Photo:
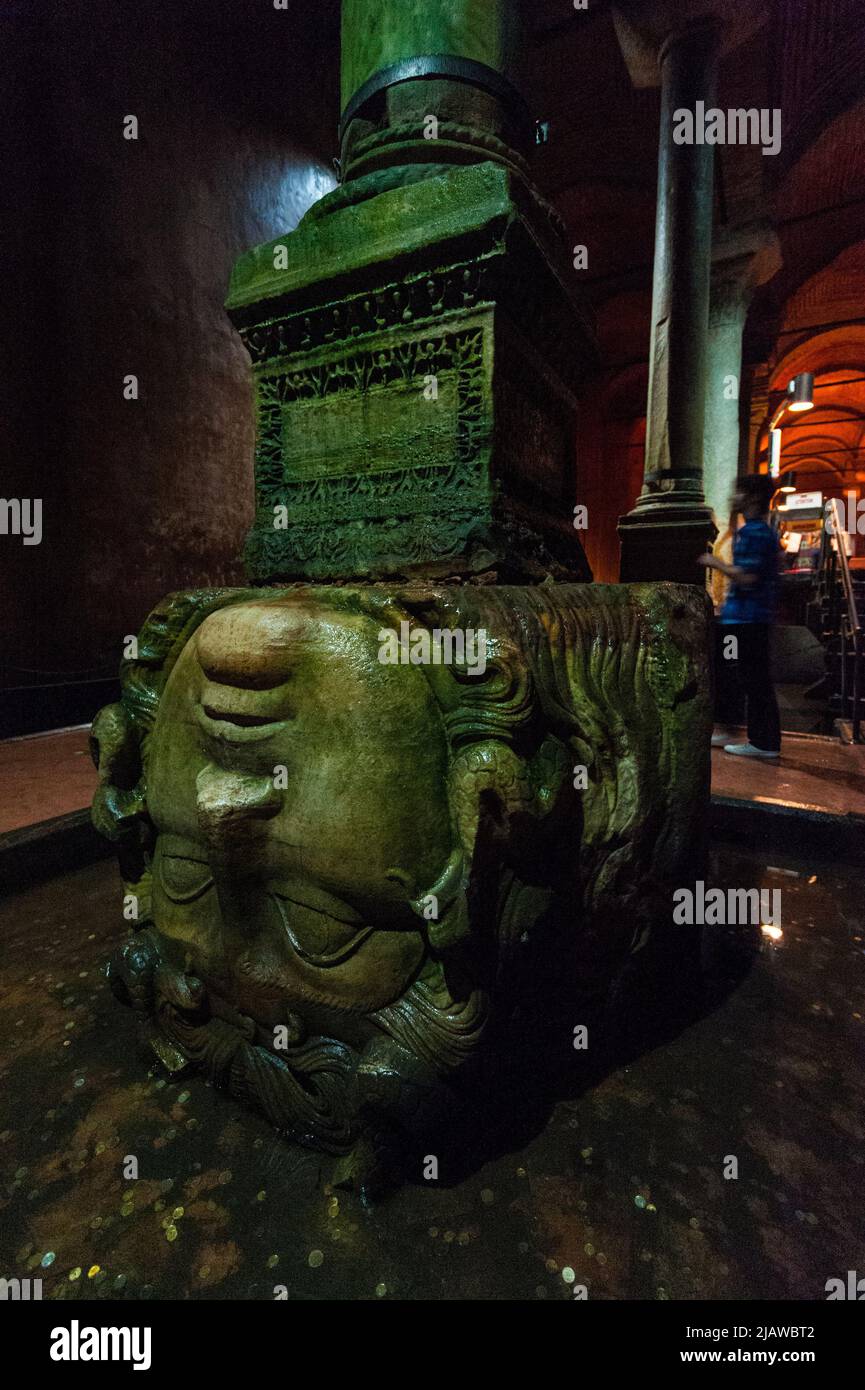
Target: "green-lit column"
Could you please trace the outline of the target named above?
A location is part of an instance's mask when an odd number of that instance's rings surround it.
[[[513,73],[517,59],[519,36],[517,9],[509,0],[463,0],[459,3],[411,3],[407,2],[370,4],[370,0],[343,0],[342,19],[341,97],[343,106],[377,72],[394,64],[426,54],[448,54],[466,57],[501,72]]]
[[[518,165],[530,136],[530,122],[519,92],[522,45],[518,6],[507,0],[466,0],[432,3],[427,0],[386,0],[373,6],[366,0],[344,0],[342,9],[341,120],[341,159],[344,178],[351,179],[380,168],[414,162],[465,163],[491,158]],[[438,126],[427,124],[433,116]]]

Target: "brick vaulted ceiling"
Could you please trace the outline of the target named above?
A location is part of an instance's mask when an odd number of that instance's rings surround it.
[[[720,147],[717,151],[716,218],[719,227],[768,213],[778,229],[785,264],[757,298],[753,316],[757,330],[773,335],[774,320],[796,288],[853,242],[865,238],[865,3],[861,0],[772,0],[766,22],[753,38],[726,56],[721,66],[718,105],[781,108],[783,140],[778,156],[762,157],[750,150]],[[529,92],[534,114],[550,122],[550,143],[537,151],[534,176],[565,217],[574,241],[589,247],[589,269],[583,284],[596,307],[621,296],[622,315],[610,327],[612,348],[630,338],[629,361],[637,358],[647,342],[654,227],[659,91],[633,88],[617,41],[609,0],[590,0],[587,10],[576,11],[571,0],[546,0],[526,5],[530,30]]]

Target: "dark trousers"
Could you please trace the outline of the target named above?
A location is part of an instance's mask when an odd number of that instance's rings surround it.
[[[772,678],[770,654],[770,627],[767,623],[716,624],[715,659],[715,716],[718,722],[733,725],[741,723],[745,706],[747,710],[747,730],[749,743],[765,751],[779,751],[781,742],[780,719]],[[732,637],[736,639],[733,645],[727,639]]]

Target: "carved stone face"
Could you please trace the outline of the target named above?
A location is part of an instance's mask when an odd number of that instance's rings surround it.
[[[453,848],[447,797],[447,750],[440,714],[422,672],[380,664],[377,621],[362,614],[335,610],[300,589],[290,595],[227,606],[209,616],[187,642],[166,684],[147,751],[148,810],[157,832],[153,869],[153,917],[162,936],[175,944],[175,964],[195,972],[213,992],[268,1027],[298,1013],[308,1027],[352,1041],[353,1020],[391,1003],[405,992],[421,968],[426,950],[421,920],[409,904],[439,879]]]
[[[99,714],[91,738],[100,775],[93,822],[118,845],[124,881],[141,903],[136,929],[108,966],[116,995],[150,1018],[148,1037],[161,1062],[174,1073],[192,1066],[262,1110],[280,1131],[362,1163],[366,1142],[411,1131],[424,1146],[451,1104],[459,1075],[472,1086],[483,1073],[466,1065],[503,1036],[502,1022],[560,978],[590,992],[605,987],[668,912],[670,885],[686,881],[701,853],[700,829],[708,797],[710,706],[705,659],[705,600],[698,591],[676,586],[405,586],[198,591],[172,596],[146,625],[123,677],[122,700]],[[485,633],[486,663],[388,664],[381,636],[406,621],[430,632]]]

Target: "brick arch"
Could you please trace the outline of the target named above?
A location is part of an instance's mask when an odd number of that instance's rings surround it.
[[[830,448],[838,466],[843,466],[845,485],[855,485],[855,472],[865,467],[865,323],[846,323],[824,332],[800,336],[776,359],[770,374],[769,408],[757,434],[755,459],[766,462],[768,422],[791,377],[810,370],[815,376],[815,410],[799,416],[785,415],[782,420],[783,461],[791,449],[799,453],[805,441],[819,435],[822,441],[822,454]]]
[[[861,152],[865,144],[865,99],[861,96],[823,126],[775,186],[773,221],[778,232],[783,264],[768,288],[767,296],[776,307],[786,304],[811,278],[826,270],[849,249],[862,241],[863,211],[865,204],[865,172]]]
[[[852,490],[858,499],[865,476],[865,323],[848,323],[827,331],[798,337],[776,361],[770,376],[770,408],[774,408],[790,378],[805,370],[815,373],[814,409],[804,414],[783,416],[781,473],[794,472],[799,490],[821,490],[826,497],[841,496]],[[758,438],[758,458],[765,462],[768,418],[764,422]],[[832,268],[821,277],[831,285]]]
[[[578,500],[587,506],[589,521],[588,530],[581,536],[594,577],[598,582],[617,582],[619,573],[619,545],[617,529],[618,518],[633,507],[642,486],[648,370],[646,363],[636,363],[598,378],[586,388],[580,406],[577,462]]]

